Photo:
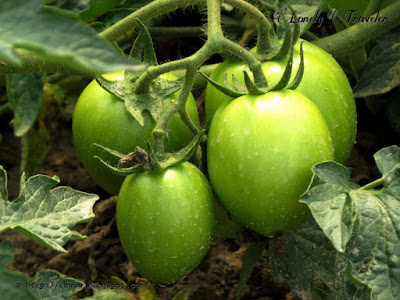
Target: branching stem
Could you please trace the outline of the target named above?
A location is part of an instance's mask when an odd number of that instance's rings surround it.
[[[216,53],[227,51],[241,58],[248,63],[249,67],[253,72],[256,84],[261,87],[267,87],[267,82],[261,68],[261,62],[257,60],[255,55],[237,44],[224,37],[221,25],[221,0],[207,0],[208,20],[207,32],[208,34],[206,43],[195,53],[187,58],[162,64],[163,65],[149,67],[146,72],[142,74],[136,82],[134,87],[135,93],[147,93],[151,92],[151,85],[152,81],[162,74],[168,72],[180,70],[185,70],[184,82],[177,101],[164,113],[158,121],[153,131],[154,151],[157,157],[162,158],[164,153],[163,145],[163,141],[169,119],[178,112],[184,122],[193,133],[197,134],[199,130],[190,118],[186,111],[185,106],[186,101],[192,89],[196,74],[199,69],[209,57]],[[227,0],[231,5],[238,4],[240,7],[258,17],[262,15],[256,8],[241,0]],[[265,17],[260,19],[264,21]],[[250,10],[249,6],[253,7]]]
[[[369,190],[373,189],[378,186],[383,185],[384,181],[384,177],[380,178],[360,188],[359,190]]]
[[[262,54],[267,53],[271,46],[270,39],[270,31],[272,27],[271,23],[268,19],[264,14],[249,3],[243,0],[224,0],[225,3],[229,4],[250,15],[253,19],[257,21],[257,29],[258,33],[257,46],[257,53]]]

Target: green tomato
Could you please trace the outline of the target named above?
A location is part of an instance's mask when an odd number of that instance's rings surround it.
[[[335,160],[341,163],[345,163],[350,154],[354,144],[357,124],[355,103],[351,87],[345,74],[338,63],[333,59],[331,55],[318,47],[308,42],[304,42],[304,74],[301,82],[296,91],[304,95],[314,102],[321,112],[325,119],[330,131],[335,150]],[[212,79],[220,83],[223,83],[224,74],[228,74],[228,82],[232,83],[232,73],[240,83],[244,84],[244,79],[243,70],[249,71],[247,64],[237,61],[225,61],[218,66],[211,75]],[[206,116],[208,118],[212,116],[223,102],[231,98],[221,92],[209,83],[206,89],[206,98],[205,102]],[[262,66],[264,72],[270,86],[275,85],[280,79],[284,71],[288,58],[278,61],[266,61]],[[300,62],[299,53],[300,42],[294,46],[292,81],[296,73]]]
[[[306,205],[299,202],[300,195],[305,192],[311,180],[313,165],[319,162],[333,159],[333,147],[326,122],[316,105],[303,95],[292,90],[283,90],[258,96],[248,95],[224,103],[213,117],[208,138],[208,169],[211,182],[219,198],[228,211],[242,223],[259,233],[267,236],[275,232],[281,232],[294,227],[309,218],[310,212]]]
[[[153,282],[164,284],[171,284],[181,279],[198,265],[207,252],[213,235],[214,217],[214,210],[213,197],[210,186],[205,176],[191,163],[187,162],[168,168],[160,173],[154,174],[147,172],[127,176],[121,188],[117,205],[116,219],[121,242],[127,256],[142,276]]]
[[[84,89],[76,105],[73,118],[73,136],[75,147],[84,166],[97,184],[111,194],[117,194],[125,177],[114,174],[94,157],[95,155],[114,165],[118,162],[116,158],[92,145],[96,143],[115,150],[121,153],[126,154],[134,151],[137,146],[147,149],[146,141],[152,138],[150,134],[156,123],[146,110],[144,114],[144,124],[143,128],[126,110],[124,102],[105,90],[94,80]],[[177,151],[186,145],[194,137],[190,131],[177,114],[170,119],[168,126],[168,139],[165,144],[165,151],[170,152]],[[190,95],[186,104],[186,108],[193,121],[199,126],[199,118],[194,97]],[[123,71],[105,75],[108,80],[123,80]],[[178,92],[165,98],[163,105],[165,110],[171,105],[171,101],[177,98]],[[176,80],[175,75],[167,73],[162,76],[167,80]]]

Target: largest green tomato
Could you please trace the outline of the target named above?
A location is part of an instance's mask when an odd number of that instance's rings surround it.
[[[318,107],[325,119],[330,131],[335,150],[335,160],[343,164],[348,158],[353,147],[356,131],[356,112],[355,103],[351,87],[345,74],[338,63],[333,59],[331,55],[318,47],[308,42],[304,42],[304,74],[301,82],[296,91],[306,96]],[[225,61],[218,66],[211,75],[211,78],[218,82],[223,83],[224,73],[228,74],[228,81],[232,83],[232,73],[238,81],[244,84],[243,70],[249,71],[247,64],[237,61]],[[230,98],[218,90],[213,85],[207,84],[205,105],[207,118],[211,117],[222,103]],[[280,79],[286,66],[288,57],[279,61],[268,61],[263,63],[262,67],[270,86],[275,85]],[[294,57],[292,79],[293,79],[298,68],[300,60],[299,55],[299,42],[294,46]]]
[[[306,205],[299,202],[300,195],[308,188],[312,174],[311,167],[318,162],[333,159],[333,148],[328,128],[322,115],[316,106],[308,98],[297,92],[289,90],[284,90],[259,96],[243,96],[223,105],[214,116],[209,131],[207,152],[208,156],[208,169],[211,182],[219,198],[228,211],[241,222],[259,233],[267,236],[275,232],[281,232],[300,224],[310,216],[309,210]]]
[[[207,252],[213,235],[214,217],[213,196],[207,179],[196,167],[188,162],[171,167],[157,174],[146,172],[131,175],[126,178],[121,188],[117,205],[116,219],[120,238],[124,249],[129,259],[137,269],[141,275],[153,282],[165,284],[169,284],[180,280],[199,264]]]
[[[133,152],[136,146],[146,149],[146,141],[151,138],[151,132],[155,125],[155,122],[146,110],[144,114],[144,124],[143,128],[126,110],[124,102],[101,88],[96,81],[92,81],[84,90],[80,96],[76,105],[73,118],[73,136],[75,147],[84,166],[97,184],[110,193],[117,195],[122,184],[124,177],[113,174],[110,170],[93,157],[97,155],[115,166],[119,162],[116,158],[91,145],[94,143],[100,144],[124,154]],[[168,126],[168,140],[165,144],[165,151],[172,152],[182,148],[193,138],[192,134],[177,114],[170,119]],[[194,98],[191,94],[186,103],[186,107],[190,116],[197,126],[199,126],[199,118]],[[123,71],[104,76],[110,80],[123,80]],[[168,108],[173,100],[177,98],[177,92],[167,97],[164,101],[164,109]],[[167,73],[162,76],[169,80],[176,80],[175,76]]]

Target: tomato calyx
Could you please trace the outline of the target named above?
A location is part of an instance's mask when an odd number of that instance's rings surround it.
[[[142,148],[137,146],[134,151],[125,155],[107,147],[97,144],[93,144],[94,147],[97,147],[111,155],[117,157],[119,160],[116,167],[110,164],[99,156],[93,156],[114,173],[121,176],[126,176],[131,174],[145,171],[149,171],[153,173],[157,173],[171,166],[177,165],[190,159],[197,149],[201,142],[205,142],[205,133],[211,123],[210,119],[192,140],[185,147],[178,151],[171,153],[164,153],[161,157],[156,155],[153,145],[148,140],[147,145],[147,151]]]
[[[300,37],[300,26],[298,22],[297,21],[297,16],[295,16],[295,22],[296,22],[294,26],[293,31],[290,30],[289,25],[287,20],[283,15],[285,29],[285,33],[284,35],[283,42],[278,53],[277,53],[268,60],[280,60],[282,59],[289,54],[294,45],[295,45]],[[265,61],[269,59],[261,59],[261,61]],[[275,41],[279,44],[279,40]]]
[[[124,165],[128,165],[133,163],[137,163],[142,165],[144,169],[148,169],[148,163],[147,165],[148,160],[148,156],[147,152],[143,149],[141,147],[137,146],[134,152],[129,153],[121,158],[118,162],[117,168],[122,169]]]
[[[300,46],[300,64],[297,72],[295,77],[291,83],[289,83],[291,76],[293,65],[293,46],[291,46],[290,51],[290,55],[284,72],[279,82],[275,85],[271,87],[263,88],[258,87],[247,71],[243,71],[245,83],[245,87],[242,86],[237,80],[233,74],[232,75],[233,86],[229,84],[227,78],[227,74],[224,75],[224,79],[223,84],[219,83],[200,71],[199,72],[206,80],[220,91],[229,96],[235,98],[246,95],[261,95],[269,92],[274,91],[285,89],[289,89],[293,90],[297,88],[301,81],[304,71],[304,64],[303,45],[303,41]]]
[[[136,93],[133,87],[138,78],[137,74],[131,72],[127,70],[123,80],[112,81],[107,79],[100,75],[95,78],[101,87],[124,102],[126,109],[134,119],[138,121],[141,126],[144,126],[144,111],[148,111],[154,120],[156,121],[160,119],[163,113],[163,99],[179,90],[182,85],[183,79],[179,79],[172,81],[167,80],[163,78],[156,78],[151,84],[151,91],[148,93]]]
[[[197,149],[201,142],[205,142],[205,133],[209,126],[211,122],[209,120],[203,127],[195,137],[191,141],[187,146],[176,152],[172,153],[164,153],[161,158],[156,155],[152,145],[149,141],[147,144],[148,148],[148,170],[151,172],[157,173],[171,166],[177,165],[186,161],[195,153]]]

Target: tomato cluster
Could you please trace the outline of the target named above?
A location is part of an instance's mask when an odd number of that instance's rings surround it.
[[[97,183],[109,192],[119,194],[117,209],[117,224],[122,244],[128,257],[142,275],[154,282],[169,284],[181,279],[197,266],[205,255],[213,237],[223,238],[236,233],[246,227],[266,236],[292,228],[310,218],[309,209],[298,201],[302,193],[306,191],[312,176],[311,167],[320,161],[333,160],[344,163],[348,157],[354,143],[356,128],[356,110],[351,88],[344,72],[333,58],[326,52],[306,42],[304,46],[304,74],[301,83],[294,91],[285,89],[260,95],[246,95],[233,100],[209,84],[206,90],[206,117],[212,119],[207,142],[207,165],[210,182],[198,168],[189,162],[172,166],[159,173],[142,172],[130,175],[124,179],[114,174],[92,156],[97,155],[113,164],[118,163],[111,157],[90,145],[97,143],[125,154],[134,150],[136,146],[145,147],[146,140],[150,139],[155,123],[149,115],[145,115],[145,126],[141,127],[126,111],[122,101],[105,91],[94,81],[83,92],[77,104],[73,121],[73,131],[75,144],[84,165]],[[177,115],[168,124],[168,138],[165,142],[166,151],[175,151],[187,144],[194,137]],[[250,71],[244,62],[225,61],[212,73],[212,79],[222,84],[226,73],[230,81],[233,74],[238,82],[244,82],[243,71]],[[287,57],[279,61],[268,61],[263,64],[263,70],[270,85],[274,85],[281,77],[287,62]],[[191,95],[186,104],[191,118],[199,125],[199,119],[194,100]],[[294,74],[299,66],[299,44],[294,49]],[[168,107],[176,93],[165,99],[164,106]],[[109,75],[109,79],[120,79],[123,73]],[[163,75],[172,80],[172,75]]]
[[[114,166],[118,163],[118,159],[102,150],[93,146],[94,143],[116,150],[123,154],[127,154],[135,150],[136,146],[146,149],[146,141],[151,138],[151,132],[155,125],[155,122],[147,111],[144,112],[144,126],[142,126],[126,111],[124,102],[105,90],[94,79],[84,90],[80,96],[76,105],[73,118],[73,136],[75,147],[84,166],[98,185],[111,194],[118,194],[123,181],[124,177],[115,174],[93,156],[98,156]],[[179,150],[187,144],[193,137],[190,131],[177,114],[170,119],[168,126],[168,138],[165,142],[165,148],[168,153]],[[190,116],[197,126],[200,126],[198,114],[194,98],[191,94],[186,103],[186,108]],[[105,78],[111,80],[121,80],[125,77],[123,72],[106,74]],[[164,109],[167,110],[170,106],[172,101],[177,98],[178,92],[164,98]],[[173,74],[167,73],[162,76],[169,81],[177,79]]]

